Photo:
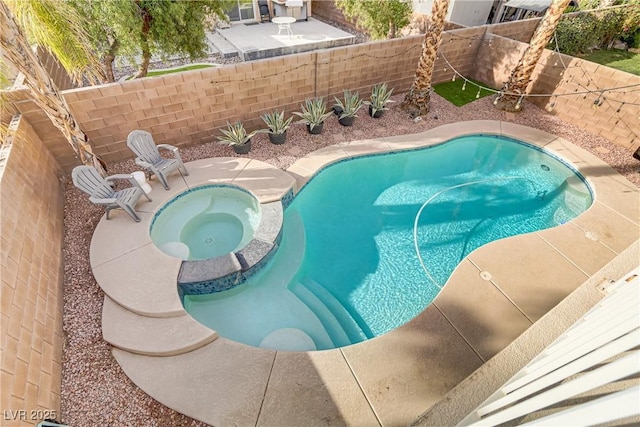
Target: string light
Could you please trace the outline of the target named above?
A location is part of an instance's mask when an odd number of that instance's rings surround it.
[[[518,111],[521,109],[521,104],[524,97],[524,95],[521,95],[517,102],[515,106],[515,110]]]
[[[599,93],[602,95],[607,92],[626,94],[633,91],[627,91],[621,92],[622,89],[628,89],[638,87],[640,87],[640,84],[633,84],[624,86],[592,90],[588,90],[580,91],[580,87],[576,87],[572,93],[565,93],[557,94],[553,93],[533,94],[528,94],[522,95],[518,93],[513,93],[505,92],[475,83],[467,79],[460,73],[456,70],[444,55],[441,55],[442,59],[446,62],[447,68],[449,68],[464,80],[462,90],[465,90],[467,82],[477,87],[492,93],[500,93],[504,95],[522,96],[531,98],[532,97],[541,97],[582,95],[585,99],[590,94],[595,93]],[[639,103],[626,103],[630,105],[640,105]],[[572,74],[569,79],[573,80],[574,76]],[[623,101],[610,100],[614,102],[621,102]],[[568,79],[566,83],[571,83]]]
[[[481,90],[480,86],[478,89],[478,91],[476,95],[476,99],[480,98]]]

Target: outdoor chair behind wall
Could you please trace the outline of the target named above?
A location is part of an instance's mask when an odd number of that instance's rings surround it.
[[[135,163],[156,175],[166,190],[170,188],[168,184],[168,175],[172,172],[177,170],[184,175],[189,175],[181,159],[178,148],[168,144],[160,144],[156,145],[151,134],[142,130],[134,130],[128,135],[127,142],[128,146],[136,155]],[[160,155],[159,149],[167,150],[172,152],[174,159],[169,159],[165,158]]]

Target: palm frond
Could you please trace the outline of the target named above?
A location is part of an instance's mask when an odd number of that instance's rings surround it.
[[[59,60],[61,64],[74,80],[80,84],[84,76],[92,83],[104,81],[104,74],[99,60],[91,49],[88,35],[84,28],[86,27],[83,17],[73,8],[63,1],[49,0],[3,0],[11,10],[17,22],[31,41],[47,50]]]

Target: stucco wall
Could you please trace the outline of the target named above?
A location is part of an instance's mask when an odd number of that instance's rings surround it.
[[[63,186],[59,179],[62,173],[54,158],[40,141],[38,136],[25,120],[21,120],[0,180],[0,206],[1,220],[0,259],[2,295],[1,300],[1,407],[3,412],[0,425],[5,426],[36,424],[45,417],[56,418],[60,412],[61,367],[63,338],[62,331],[62,303],[63,263],[62,254],[64,201]]]

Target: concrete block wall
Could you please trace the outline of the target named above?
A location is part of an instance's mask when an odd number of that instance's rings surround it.
[[[87,134],[97,153],[108,163],[131,158],[132,154],[126,146],[126,137],[132,129],[150,130],[157,142],[180,146],[214,142],[227,121],[241,120],[250,131],[264,126],[259,115],[272,109],[284,109],[288,114],[299,109],[305,98],[316,96],[328,97],[328,104],[345,89],[357,90],[364,99],[373,85],[385,82],[398,94],[407,91],[412,83],[424,36],[419,35],[405,38],[354,45],[161,76],[65,91],[65,96],[76,118]],[[529,35],[537,19],[504,24],[458,29],[445,32],[433,77],[434,84],[452,79],[452,67],[465,76],[479,80],[498,89],[509,75],[526,44],[497,35],[518,30]],[[553,111],[567,121],[595,132],[606,132],[607,138],[624,147],[633,148],[638,142],[635,133],[619,129],[621,114],[635,114],[636,108],[627,104],[619,114],[610,109],[599,108],[600,122],[595,129],[593,121],[577,117],[577,110],[589,111],[591,106],[574,97],[557,103]],[[65,171],[70,171],[77,163],[75,154],[43,113],[25,97],[23,101],[14,103],[31,124]],[[532,89],[538,93],[563,93],[567,89],[556,85],[560,80],[552,68],[541,65]],[[602,84],[622,86],[638,77],[599,67],[593,70],[594,79]],[[633,103],[638,91],[625,95],[628,103]]]
[[[522,20],[489,25],[487,26],[487,32],[510,39],[525,43],[528,43],[532,36],[541,18],[534,18],[532,19]]]
[[[529,89],[529,94],[551,94],[560,96],[528,97],[527,100],[568,122],[609,140],[615,144],[632,151],[640,147],[640,136],[638,122],[640,115],[640,92],[634,91],[634,87],[613,91],[599,92],[603,89],[636,85],[640,85],[640,76],[638,76],[549,50],[545,50],[534,71]],[[520,58],[528,44],[487,34],[486,41],[480,44],[476,60],[477,66],[471,76],[476,79],[496,88],[501,88]],[[600,106],[593,105],[599,98],[603,101]]]
[[[298,108],[299,100],[314,95],[315,81],[315,52],[248,62],[227,66],[197,70],[193,71],[69,91],[65,95],[74,114],[89,137],[96,151],[108,163],[132,157],[132,153],[125,144],[129,132],[136,129],[143,129],[152,133],[157,143],[167,143],[178,146],[215,142],[220,128],[226,127],[226,122],[242,121],[249,131],[264,126],[259,114],[275,108],[289,110]]]
[[[38,47],[37,50],[37,54],[42,64],[49,74],[57,88],[60,90],[65,90],[73,88],[75,86],[69,75],[55,56],[53,56],[45,49]]]
[[[62,171],[30,125],[24,120],[20,120],[0,181],[1,235],[0,239],[1,297],[1,356],[0,369],[1,381],[0,426],[35,425],[44,418],[59,418],[60,410],[61,369],[63,338],[62,328],[63,236],[64,196],[61,181]]]
[[[11,91],[10,97],[19,114],[21,114],[23,119],[29,123],[39,138],[41,142],[53,156],[60,165],[69,165],[74,166],[79,164],[75,153],[61,133],[53,124],[46,114],[34,103],[30,99],[28,89],[19,89]]]
[[[368,99],[371,88],[376,84],[385,83],[397,93],[405,91],[410,87],[421,51],[420,46],[423,37],[416,36],[407,38],[353,45],[338,49],[334,49],[318,52],[318,76],[317,91],[318,95],[328,97],[333,103],[333,96],[341,97],[344,89],[358,91],[363,99]]]
[[[594,134],[599,135],[630,151],[636,151],[640,146],[640,92],[636,90],[640,83],[640,76],[613,69],[595,63],[546,50],[534,73],[534,82],[531,87],[532,93],[579,94],[579,95],[531,98],[530,100],[549,112]],[[604,89],[631,86],[630,88],[613,91],[600,91]],[[595,92],[581,94],[588,91]]]

